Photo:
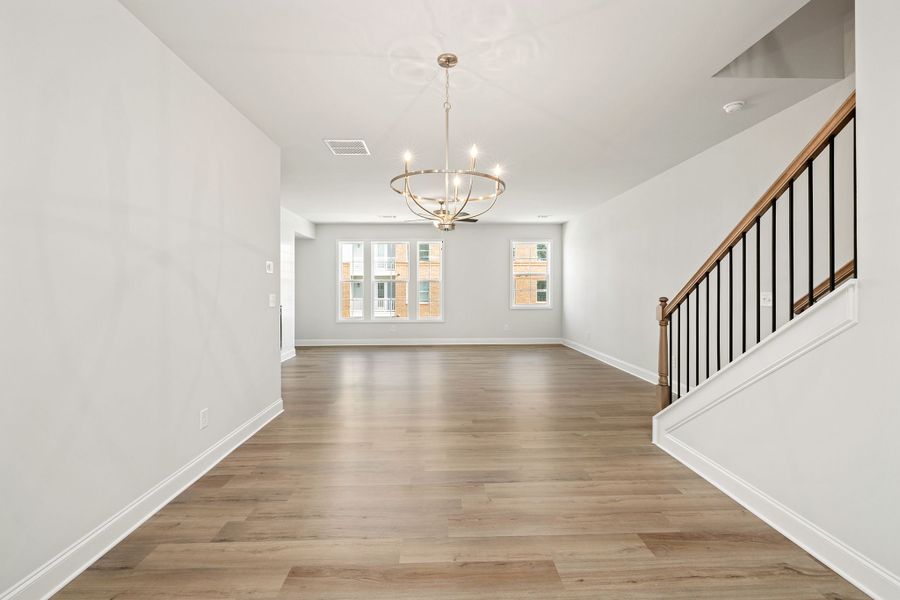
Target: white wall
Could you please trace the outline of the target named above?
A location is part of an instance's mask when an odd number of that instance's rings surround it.
[[[900,408],[893,376],[900,358],[896,341],[900,335],[900,321],[895,317],[900,288],[898,265],[900,239],[895,228],[900,219],[900,180],[897,175],[896,139],[900,139],[897,99],[900,95],[900,4],[893,0],[868,0],[856,4],[858,151],[858,198],[859,270],[858,325],[780,369],[757,386],[752,396],[727,401],[699,416],[675,432],[679,443],[708,458],[801,517],[830,539],[847,554],[847,564],[864,566],[849,575],[876,598],[900,598],[900,439],[897,433]]]
[[[659,296],[673,297],[853,89],[853,78],[848,78],[723,142],[567,223],[564,227],[564,303],[563,337],[591,350],[638,375],[656,378],[658,327],[654,319]],[[797,219],[805,218],[799,201]],[[798,251],[802,251],[802,239],[797,238]]]
[[[280,211],[280,248],[281,270],[280,276],[281,336],[281,360],[285,361],[295,355],[295,257],[296,239],[314,239],[316,235],[316,225],[282,207]]]
[[[296,324],[298,344],[347,342],[351,340],[365,342],[378,340],[387,342],[484,340],[535,341],[557,341],[561,331],[561,258],[562,254],[561,225],[495,225],[479,223],[459,225],[455,231],[442,233],[430,225],[317,225],[316,240],[298,240],[296,247],[297,280],[296,285]],[[336,322],[337,240],[410,241],[444,239],[444,283],[445,321],[441,323],[406,322],[374,323]],[[509,247],[511,239],[551,239],[551,293],[553,308],[546,310],[511,310],[509,304],[510,270]]]
[[[0,251],[0,329],[4,343],[0,344],[0,548],[0,595],[30,574],[39,576],[18,598],[40,598],[114,539],[206,465],[202,460],[186,471],[178,471],[194,459],[213,460],[227,435],[279,401],[278,308],[268,308],[268,294],[278,292],[279,149],[177,58],[114,0],[14,0],[0,3]],[[209,407],[209,426],[201,432],[199,413]],[[265,260],[275,261],[275,274],[266,274]]]

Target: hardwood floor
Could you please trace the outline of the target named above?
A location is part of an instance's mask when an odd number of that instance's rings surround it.
[[[264,600],[441,599],[682,599],[835,600],[867,597],[693,473],[650,444],[650,420],[655,404],[653,386],[560,346],[461,347],[304,348],[282,368],[285,412],[61,591],[56,598],[137,600],[170,598]]]

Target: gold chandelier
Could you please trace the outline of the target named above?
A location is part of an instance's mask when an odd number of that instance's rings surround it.
[[[431,221],[440,231],[452,231],[457,222],[477,222],[477,218],[492,209],[497,199],[505,190],[507,184],[500,178],[501,172],[499,164],[492,174],[476,171],[478,148],[473,145],[470,151],[469,169],[450,169],[449,152],[449,118],[451,106],[449,100],[449,70],[458,63],[457,55],[446,53],[438,57],[437,62],[445,73],[445,97],[443,105],[445,116],[445,130],[444,167],[439,169],[409,170],[413,155],[408,151],[403,155],[404,172],[392,178],[390,182],[391,189],[404,197],[409,210],[419,218]],[[443,187],[442,191],[417,194],[411,191],[410,181],[414,177],[424,180],[429,178],[435,188]],[[466,212],[467,208],[475,212]]]

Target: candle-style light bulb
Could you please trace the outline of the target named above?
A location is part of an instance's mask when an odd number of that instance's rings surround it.
[[[499,177],[501,175],[502,171],[501,167],[498,163],[493,170],[495,176]]]
[[[408,164],[410,161],[411,163],[412,155],[408,150],[404,153],[403,158],[404,162]]]
[[[469,153],[471,157],[471,158],[475,159],[476,158],[478,154],[478,150],[477,146],[473,144],[473,145],[470,149]]]

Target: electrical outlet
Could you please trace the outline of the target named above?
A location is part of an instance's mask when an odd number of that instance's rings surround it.
[[[504,331],[508,331],[510,328],[509,324],[507,322],[505,325],[504,323],[503,329]]]
[[[269,307],[276,307],[277,303],[277,298],[276,294],[269,294]]]
[[[397,330],[396,325],[392,325],[394,324],[390,325],[389,330],[391,332],[396,332]]]
[[[200,411],[200,428],[201,430],[205,429],[208,425],[209,421],[209,408],[205,408]]]
[[[267,275],[268,274],[273,274],[274,272],[274,262],[272,261],[266,261],[265,266]]]
[[[760,303],[762,307],[771,307],[773,304],[773,296],[772,292],[762,292],[760,295]]]

